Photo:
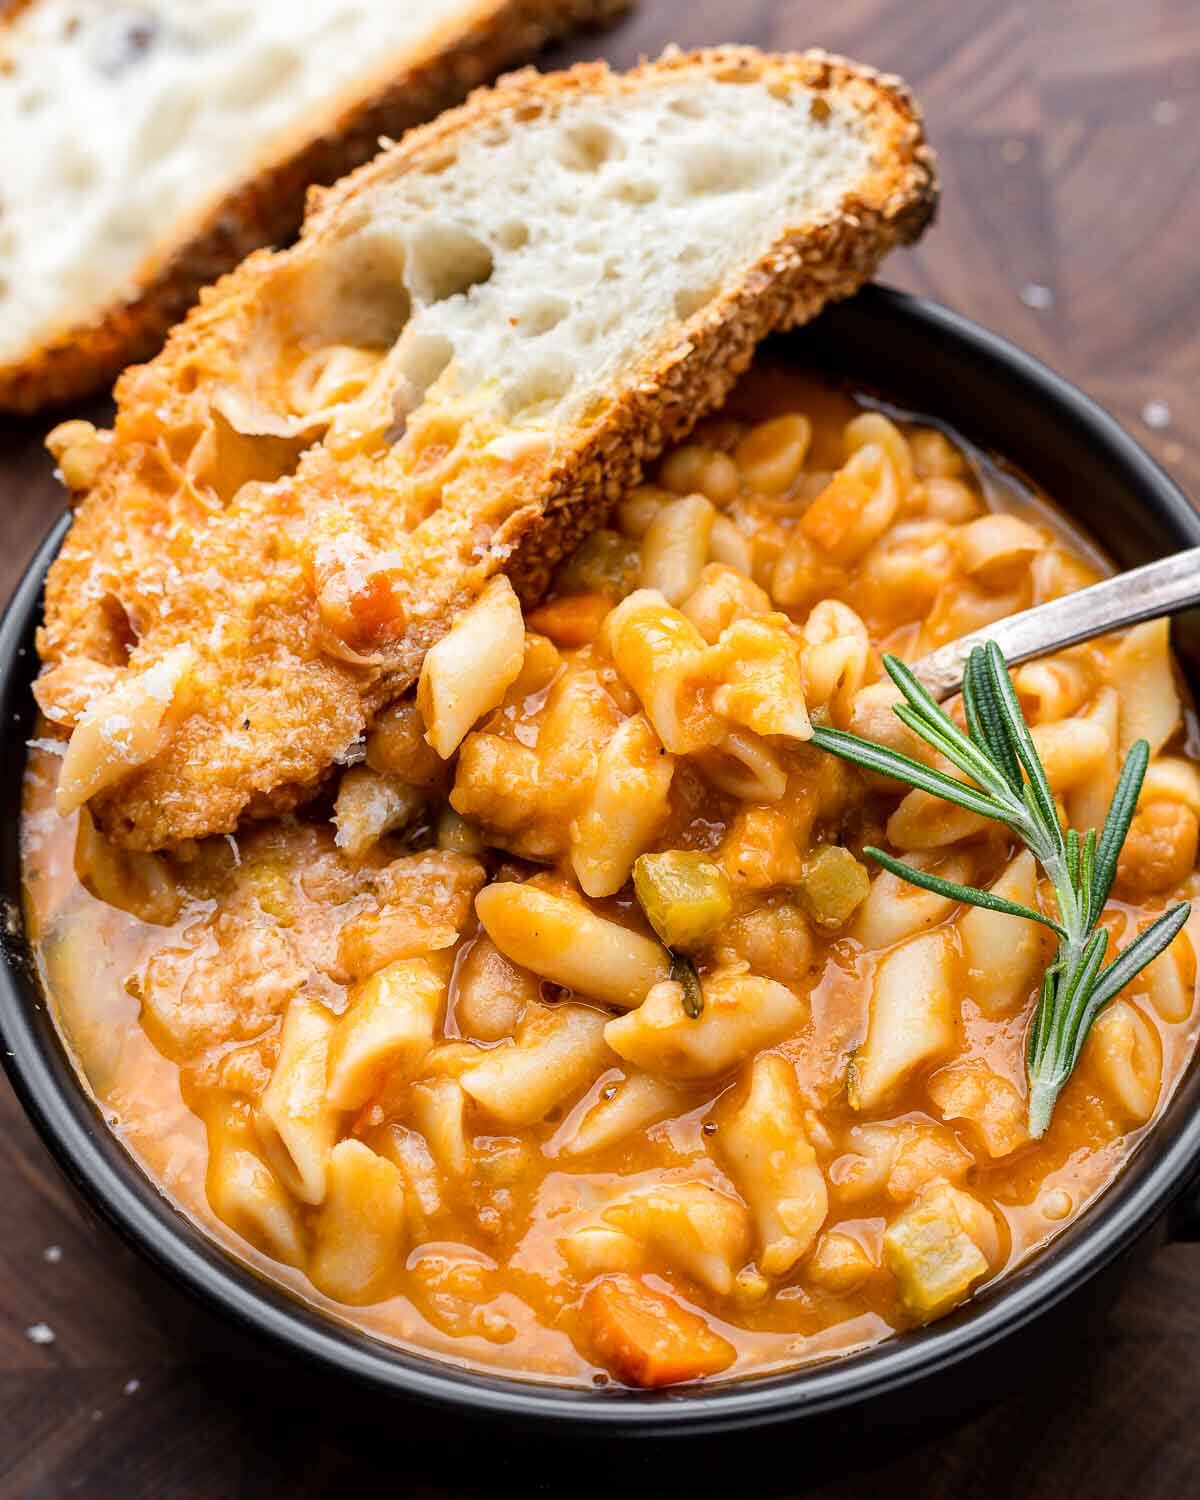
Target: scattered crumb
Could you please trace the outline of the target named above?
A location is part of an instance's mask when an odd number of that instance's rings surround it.
[[[1045,310],[1053,306],[1055,300],[1054,294],[1050,288],[1042,284],[1029,282],[1023,285],[1019,292],[1020,300],[1028,307],[1035,310]]]
[[[1163,450],[1163,458],[1168,463],[1175,464],[1181,462],[1184,457],[1184,448],[1182,444],[1175,442],[1171,442],[1166,444]]]
[[[43,1254],[43,1260],[49,1264],[58,1264],[63,1259],[63,1252],[62,1247],[56,1244],[51,1244],[44,1249]]]
[[[1171,417],[1170,409],[1166,402],[1159,400],[1151,400],[1146,403],[1142,410],[1142,418],[1146,425],[1155,429],[1161,429],[1170,425]]]
[[[140,1380],[136,1378],[132,1378],[125,1383],[123,1390],[123,1394],[127,1396],[131,1396],[135,1394],[140,1390],[141,1384]]]
[[[44,1322],[38,1322],[25,1330],[25,1336],[31,1343],[42,1346],[49,1345],[55,1342],[56,1336],[53,1330]]]
[[[1152,118],[1155,124],[1162,126],[1171,126],[1178,120],[1180,112],[1179,106],[1173,99],[1163,99],[1156,102],[1152,111]]]
[[[1001,159],[1007,164],[1014,165],[1018,164],[1026,158],[1028,148],[1025,142],[1017,137],[1002,142],[1000,149]]]

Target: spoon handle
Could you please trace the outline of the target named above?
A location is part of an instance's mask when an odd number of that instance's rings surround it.
[[[913,673],[938,702],[960,691],[964,667],[973,647],[994,640],[1011,666],[1145,620],[1175,613],[1200,603],[1200,547],[1189,549],[1008,617],[942,646],[912,664]]]

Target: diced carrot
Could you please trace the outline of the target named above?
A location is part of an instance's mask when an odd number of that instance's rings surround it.
[[[835,552],[840,541],[864,507],[870,496],[870,489],[858,476],[839,472],[816,497],[801,517],[800,526],[805,535],[819,547],[828,552]]]
[[[591,642],[598,635],[604,619],[613,606],[613,600],[602,593],[585,593],[563,596],[546,603],[526,616],[527,627],[548,637],[558,645],[568,648],[580,647]]]
[[[403,628],[404,622],[403,607],[392,576],[384,570],[376,570],[367,574],[349,594],[349,608],[359,633],[357,639],[363,644],[390,637]]]
[[[696,1379],[725,1370],[736,1358],[733,1346],[710,1328],[704,1319],[630,1275],[621,1273],[604,1277],[589,1289],[583,1301],[584,1319],[598,1357],[625,1383],[645,1387],[658,1387]]]

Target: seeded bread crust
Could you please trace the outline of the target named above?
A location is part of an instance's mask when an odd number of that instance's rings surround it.
[[[514,550],[505,567],[523,601],[534,601],[545,589],[554,568],[599,521],[597,515],[640,478],[643,465],[688,432],[699,416],[719,406],[752,360],[757,345],[770,333],[799,326],[814,317],[827,303],[849,297],[868,281],[890,249],[916,240],[935,214],[938,191],[935,156],[924,140],[921,117],[902,80],[853,65],[831,55],[811,51],[797,66],[808,85],[825,89],[878,90],[889,168],[863,186],[832,221],[783,239],[760,260],[739,285],[728,290],[688,323],[685,337],[673,339],[646,364],[607,430],[582,443],[564,464],[540,518],[520,518],[510,539]],[[761,63],[748,49],[725,49],[720,66],[753,72]],[[688,67],[692,60],[682,56],[659,63],[660,67]]]
[[[127,547],[153,545],[153,521],[128,518],[151,498],[144,477],[173,441],[194,445],[196,425],[212,421],[207,395],[243,361],[277,265],[316,255],[376,185],[445,160],[456,136],[485,127],[498,111],[533,111],[571,91],[619,95],[665,73],[694,71],[723,81],[812,89],[816,110],[828,90],[851,94],[877,133],[876,167],[825,221],[782,231],[762,259],[686,322],[672,322],[594,417],[557,434],[552,456],[518,474],[505,498],[502,521],[474,562],[438,579],[438,609],[410,627],[378,664],[358,665],[315,650],[284,674],[290,727],[235,765],[216,763],[221,726],[185,721],[164,753],[90,804],[98,826],[127,848],[152,849],[236,827],[240,817],[277,815],[312,796],[345,746],[415,680],[425,653],[496,571],[506,570],[526,604],[540,596],[556,563],[601,522],[615,499],[641,476],[642,466],[722,401],[765,335],[809,320],[830,300],[850,295],[871,276],[890,247],[916,239],[934,213],[937,176],[915,104],[900,82],[822,53],[767,56],[747,47],[672,55],[623,75],[590,63],[558,75],[519,72],[418,131],[332,189],[313,192],[300,246],[283,258],[262,250],[208,292],[154,362],[128,371],[118,385],[118,429],[48,581],[46,620],[37,645],[48,667],[81,658],[117,662],[97,600],[108,587],[119,598]],[[272,556],[272,614],[285,607],[304,620],[313,612],[311,590],[291,559]],[[331,455],[319,453],[308,480],[336,491],[352,480]],[[225,695],[213,712],[240,724],[242,710]]]
[[[477,86],[579,28],[610,25],[628,9],[633,0],[482,0],[470,27],[448,26],[416,50],[409,48],[331,101],[321,115],[274,142],[241,183],[179,224],[172,237],[149,252],[131,283],[136,290],[84,319],[72,319],[43,337],[19,359],[0,363],[0,409],[26,412],[75,400],[111,382],[126,365],[152,355],[171,326],[184,316],[200,291],[261,246],[287,241],[302,220],[309,185],[332,183],[376,154],[381,137],[394,138],[459,103]],[[4,18],[9,23],[34,0],[26,0]]]
[[[649,355],[603,426],[563,453],[546,502],[519,510],[493,545],[504,553],[504,568],[525,604],[539,598],[555,566],[590,532],[613,501],[640,478],[642,469],[724,399],[766,335],[804,324],[830,302],[848,297],[873,276],[884,256],[898,245],[914,242],[935,216],[939,189],[935,155],[925,140],[920,108],[902,80],[821,50],[771,57],[754,48],[732,46],[688,53],[671,49],[659,59],[619,75],[601,61],[546,76],[531,68],[502,78],[494,88],[478,92],[462,107],[411,133],[395,150],[324,192],[313,194],[303,237],[319,239],[376,183],[436,156],[454,136],[473,130],[492,113],[522,102],[528,106],[573,91],[601,94],[634,86],[643,78],[700,68],[716,77],[754,81],[763,76],[824,91],[845,91],[864,103],[876,124],[882,166],[829,222],[784,235],[737,286],[728,289]],[[414,642],[411,670],[414,678],[434,636]]]

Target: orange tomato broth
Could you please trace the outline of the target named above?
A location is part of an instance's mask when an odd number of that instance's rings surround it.
[[[28,768],[23,827],[26,918],[55,1018],[82,1077],[118,1138],[172,1202],[235,1257],[319,1309],[389,1342],[455,1363],[573,1385],[603,1384],[613,1376],[580,1309],[595,1279],[573,1276],[558,1246],[571,1226],[592,1222],[616,1189],[659,1181],[704,1181],[741,1201],[714,1147],[747,1068],[688,1088],[685,1109],[581,1160],[560,1153],[572,1130],[620,1074],[620,1057],[545,1121],[520,1129],[496,1125],[475,1108],[468,1119],[472,1161],[465,1181],[440,1175],[442,1205],[401,1248],[385,1296],[353,1308],[322,1294],[300,1268],[284,1265],[225,1226],[204,1191],[208,1147],[200,1112],[211,1111],[215,1079],[238,1078],[236,1108],[249,1112],[270,1071],[278,1041],[278,1015],[254,1035],[238,1036],[233,997],[215,997],[219,1059],[198,1042],[196,1056],[164,1056],[143,1028],[136,977],[157,950],[223,942],[217,919],[223,905],[246,907],[245,883],[260,866],[266,886],[281,881],[300,907],[288,932],[310,925],[319,943],[321,898],[297,895],[307,870],[345,865],[325,834],[327,803],[271,829],[208,841],[168,861],[185,903],[173,926],[153,926],[87,893],[74,873],[75,818],[60,820],[52,809],[58,754],[35,740]],[[865,1251],[870,1273],[848,1288],[813,1280],[811,1253],[764,1291],[752,1268],[723,1296],[703,1287],[658,1250],[646,1250],[638,1275],[644,1287],[698,1316],[735,1351],[721,1378],[776,1371],[856,1351],[913,1324],[880,1257],[883,1231],[913,1194],[892,1171],[867,1191],[852,1190],[862,1170],[852,1131],[865,1122],[907,1126],[995,1217],[999,1249],[984,1286],[1029,1258],[1105,1188],[1159,1114],[1192,1057],[1196,1008],[1173,1020],[1159,1015],[1136,980],[1129,997],[1150,1026],[1161,1057],[1161,1085],[1150,1121],[1131,1120],[1106,1091],[1089,1050],[1062,1095],[1048,1136],[992,1158],[967,1120],[942,1120],[927,1091],[933,1068],[920,1068],[882,1109],[856,1115],[844,1090],[847,1059],[864,1036],[872,975],[878,960],[845,932],[812,928],[809,959],[790,984],[806,1003],[804,1024],[771,1049],[792,1063],[808,1108],[830,1204],[822,1235],[836,1231]],[[835,470],[843,461],[842,431],[867,399],[802,372],[759,365],[700,436],[720,446],[737,434],[725,424],[802,411],[814,424],[805,473]],[[1059,558],[1060,587],[1081,585],[1111,570],[1089,540],[1022,477],[951,436],[966,461],[960,477],[982,509],[1009,511],[1033,523]],[[855,563],[817,597],[838,597],[862,613],[874,647],[906,652],[939,616],[954,634],[953,581],[927,607],[896,612]],[[1014,1014],[989,1019],[962,972],[957,1059],[977,1060],[1023,1094],[1023,1043],[1033,999]],[[807,815],[809,841],[875,842],[900,793],[866,789],[832,761],[817,774],[838,788],[833,812]],[[678,779],[670,824],[655,846],[720,851],[738,809],[694,772]],[[547,694],[540,691],[494,715],[493,729],[523,744],[536,744]],[[802,507],[743,498],[739,522],[749,534],[791,530]],[[1137,893],[1135,884],[1108,908],[1119,937],[1163,908],[1163,892]],[[1006,835],[992,832],[969,841],[975,879],[989,883],[1014,851]],[[463,933],[441,1036],[451,1044],[465,1037],[456,1018],[459,975],[478,933],[472,918]],[[648,932],[628,885],[593,907]],[[336,1010],[345,1006],[347,988],[301,958],[315,995]],[[486,855],[492,877],[527,879],[537,867],[499,849]],[[1028,569],[1003,589],[1006,609],[1036,602]],[[568,670],[585,670],[603,650],[591,642],[562,652]],[[388,852],[418,847],[437,817],[432,814],[413,832],[384,841]],[[559,625],[565,640],[591,637],[586,606]],[[737,892],[738,911],[778,898],[784,886]],[[365,1109],[342,1126],[365,1137],[382,1127]],[[1191,758],[1191,714],[1170,748]],[[1084,661],[1102,660],[1108,643],[1080,648]],[[260,900],[256,920],[281,931]],[[810,601],[787,612],[802,623]],[[236,1052],[237,1072],[220,1071]],[[402,1091],[385,1107],[403,1109]]]

